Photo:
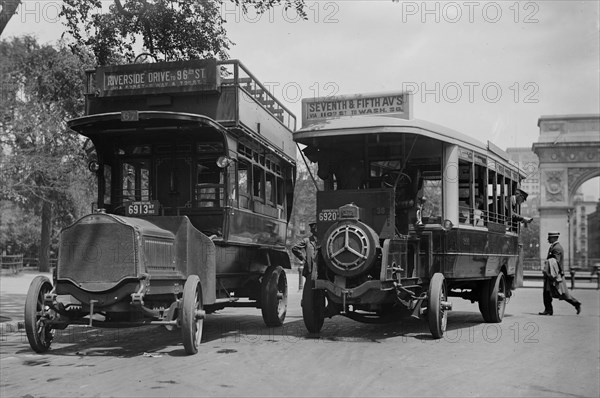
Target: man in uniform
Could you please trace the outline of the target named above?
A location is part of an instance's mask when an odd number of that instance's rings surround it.
[[[547,259],[555,259],[558,265],[560,278],[564,279],[564,270],[563,265],[564,251],[562,246],[558,241],[560,233],[558,232],[548,232],[548,243],[550,243]],[[543,279],[543,293],[544,311],[539,313],[539,315],[553,315],[552,298],[552,284],[557,282],[549,275],[545,273]],[[581,303],[576,299],[571,296],[566,288],[564,293],[559,295],[557,299],[566,301],[575,307],[577,315],[581,312]]]
[[[528,193],[519,188],[514,191],[516,192],[510,198],[510,204],[512,211],[512,220],[516,222],[522,222],[526,225],[534,220],[530,217],[524,217],[517,213],[517,206],[520,206],[523,202],[527,200]]]
[[[317,225],[316,221],[309,223],[310,235],[299,240],[291,249],[292,253],[302,262],[303,266],[302,275],[308,279],[312,272],[313,267],[316,261],[317,249],[317,237],[316,239]]]

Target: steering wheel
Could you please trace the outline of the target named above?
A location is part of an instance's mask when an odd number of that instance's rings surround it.
[[[412,181],[411,177],[404,172],[396,171],[389,171],[384,173],[381,177],[381,184],[382,188],[392,188],[396,189],[399,183],[404,184],[411,183]]]

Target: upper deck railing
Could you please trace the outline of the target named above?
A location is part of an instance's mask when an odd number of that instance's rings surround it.
[[[220,86],[231,86],[238,87],[253,99],[270,114],[287,128],[294,132],[296,128],[296,118],[289,109],[284,106],[239,60],[216,61],[219,77]],[[96,95],[98,91],[96,76],[96,70],[88,70],[86,73],[86,96]]]
[[[295,132],[296,124],[296,117],[279,101],[275,97],[239,60],[217,61],[217,64],[221,67],[222,85],[231,85],[239,87],[252,97],[289,129]]]

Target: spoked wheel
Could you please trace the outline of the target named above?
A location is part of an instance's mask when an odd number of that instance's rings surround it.
[[[187,354],[196,354],[202,338],[203,325],[205,314],[203,310],[202,297],[202,291],[199,277],[196,275],[190,275],[185,282],[181,306],[180,315],[181,319],[180,323],[182,331],[182,336],[184,348]]]
[[[451,308],[451,304],[447,300],[446,288],[443,274],[439,273],[435,273],[430,282],[428,292],[428,309],[427,313],[428,323],[432,336],[437,339],[441,338],[446,331],[447,321],[447,311]]]
[[[26,334],[30,345],[33,350],[39,353],[46,352],[50,347],[54,335],[54,331],[46,321],[49,310],[44,309],[44,296],[52,291],[52,285],[49,279],[44,276],[36,276],[31,283],[27,295],[25,304],[24,317]]]
[[[304,285],[302,297],[302,311],[304,323],[307,329],[311,333],[319,333],[324,323],[325,313],[325,295],[323,290],[318,289],[313,289],[314,285],[314,281],[308,279]]]
[[[288,291],[287,280],[285,272],[281,266],[270,266],[266,271],[263,277],[261,285],[261,309],[264,322],[269,327],[277,327],[283,324],[287,311]]]
[[[498,323],[502,321],[504,315],[506,303],[507,291],[506,279],[503,272],[500,272],[500,274],[491,280],[486,281],[481,293],[479,304],[479,308],[486,323]]]

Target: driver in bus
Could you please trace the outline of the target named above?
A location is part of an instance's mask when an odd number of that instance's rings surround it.
[[[509,198],[513,222],[522,222],[526,226],[534,220],[530,217],[525,217],[518,214],[517,209],[528,197],[528,193],[517,187],[514,194]]]
[[[408,170],[407,174],[408,178],[401,181],[396,188],[395,202],[396,212],[396,228],[401,235],[408,235],[409,224],[422,225],[421,211],[426,200],[421,194],[423,182],[420,169],[414,169]]]

